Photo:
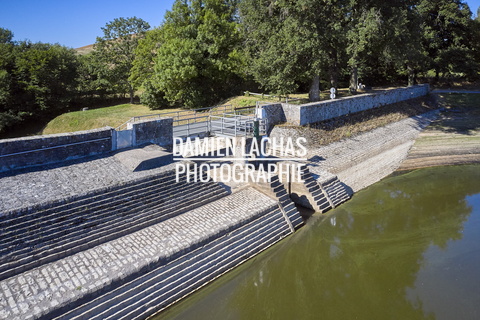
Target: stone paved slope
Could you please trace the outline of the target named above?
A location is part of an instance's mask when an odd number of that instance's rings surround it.
[[[46,316],[54,311],[72,309],[80,298],[89,300],[124,283],[132,276],[165,264],[196,248],[201,246],[227,233],[278,206],[277,202],[269,197],[251,188],[248,188],[178,216],[106,243],[75,254],[60,260],[46,264],[31,270],[9,278],[0,282],[0,319],[26,319],[32,317]]]
[[[15,210],[0,217],[0,280],[35,267],[42,264],[53,261],[122,236],[167,219],[225,196],[229,193],[219,184],[212,182],[187,182],[185,176],[179,176],[178,182],[174,171],[167,172],[107,188],[99,189],[60,201],[48,202],[31,209]]]
[[[453,130],[438,129],[434,127],[430,127],[419,135],[406,160],[398,170],[409,170],[433,166],[456,165],[476,163],[480,163],[480,130],[469,130],[469,132],[456,132]]]
[[[421,115],[405,119],[354,137],[309,151],[308,155],[312,162],[309,168],[312,173],[317,174],[320,178],[331,173],[337,175],[339,179],[354,191],[357,191],[380,180],[397,169],[406,157],[416,137],[426,127],[438,116],[438,110]]]
[[[62,199],[71,196],[87,192],[91,190],[106,187],[146,176],[153,175],[173,169],[175,164],[164,166],[156,169],[134,172],[128,169],[118,160],[113,155],[102,157],[92,157],[70,161],[60,164],[56,164],[37,167],[10,172],[0,173],[0,193],[2,196],[2,201],[0,201],[0,215],[5,211],[23,207],[32,206],[42,202]]]

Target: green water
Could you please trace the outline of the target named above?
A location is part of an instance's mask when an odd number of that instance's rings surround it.
[[[357,194],[347,203],[325,215],[315,214],[302,230],[161,314],[155,319],[370,319],[480,319],[480,166],[460,166],[425,169],[386,179]]]

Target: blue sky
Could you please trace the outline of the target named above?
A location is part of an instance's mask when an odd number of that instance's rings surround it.
[[[95,1],[89,0],[0,0],[0,27],[10,29],[14,34],[14,40],[29,40],[36,42],[58,43],[70,47],[75,48],[95,43],[96,36],[102,36],[101,28],[107,23],[118,17],[131,17],[136,16],[145,20],[153,27],[161,25],[165,11],[171,9],[174,0],[132,0],[128,1],[120,0],[99,0]],[[480,5],[480,0],[466,0],[474,14]]]
[[[36,42],[58,43],[70,47],[75,48],[95,43],[96,36],[102,36],[101,27],[118,17],[131,17],[135,16],[148,22],[151,27],[160,26],[166,11],[171,9],[175,0],[132,0],[128,1],[118,0],[0,0],[0,27],[11,30],[14,34],[14,40],[29,40]]]

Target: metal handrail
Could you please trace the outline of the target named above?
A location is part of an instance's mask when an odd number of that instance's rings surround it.
[[[189,121],[195,119],[194,123],[201,122],[197,120],[203,119],[204,120],[212,114],[223,114],[228,110],[233,111],[234,109],[232,104],[227,104],[229,105],[224,105],[202,108],[187,110],[176,111],[166,112],[155,114],[145,115],[132,117],[127,121],[115,129],[118,131],[125,127],[130,123],[131,123],[147,118],[172,117],[173,119],[174,125],[179,125],[183,121]],[[197,113],[201,113],[198,116]]]
[[[259,129],[262,134],[266,134],[267,124],[267,119],[256,119],[252,117],[230,114],[224,114],[224,116],[210,116],[210,124],[212,133],[218,132],[223,135],[242,136],[248,136],[253,134],[254,126],[254,121],[259,121]]]

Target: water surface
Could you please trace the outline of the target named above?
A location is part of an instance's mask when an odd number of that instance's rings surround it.
[[[480,319],[480,166],[460,166],[424,169],[386,179],[357,194],[347,203],[325,215],[316,214],[297,233],[159,315],[157,319],[372,319]]]

